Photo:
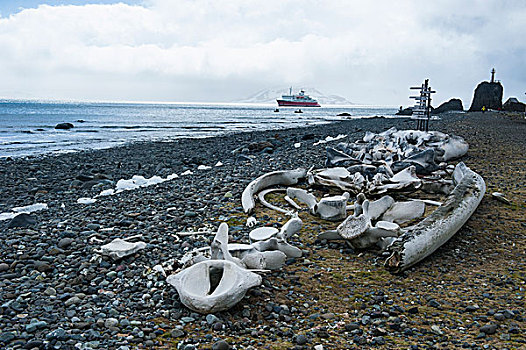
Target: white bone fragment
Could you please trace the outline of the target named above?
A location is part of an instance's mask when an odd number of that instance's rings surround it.
[[[338,221],[346,218],[347,214],[346,213],[347,200],[348,200],[350,196],[348,192],[346,192],[341,195],[322,198],[314,208],[315,213],[325,220],[334,221]]]
[[[420,201],[426,204],[432,205],[435,206],[440,206],[444,203],[432,200],[424,199],[412,199],[412,198],[408,200],[415,201]]]
[[[152,269],[152,270],[157,272],[163,275],[163,277],[166,277],[166,273],[162,265],[157,264],[159,265],[155,265]]]
[[[297,210],[299,210],[301,209],[301,205],[300,207],[292,198],[290,198],[287,194],[284,198],[289,204],[290,205]]]
[[[116,238],[111,242],[105,245],[101,246],[101,250],[100,253],[108,256],[115,260],[117,260],[127,256],[135,253],[140,250],[144,249],[147,246],[145,242],[140,242],[132,243],[119,238]]]
[[[257,221],[255,217],[251,216],[249,217],[248,217],[246,222],[246,226],[250,228],[253,227],[257,224]]]
[[[371,219],[372,220],[376,220],[383,214],[393,205],[394,201],[394,199],[390,196],[386,195],[375,201],[370,202],[369,207],[369,215]]]
[[[395,202],[382,216],[382,220],[391,222],[395,222],[399,224],[410,221],[417,218],[421,217],[424,213],[425,209],[425,204],[421,201],[408,201],[404,202]]]
[[[318,237],[319,239],[334,240],[342,240],[343,238],[339,235],[337,230],[329,230],[322,232]]]
[[[243,257],[242,261],[249,269],[253,269],[262,270],[260,269],[276,270],[282,268],[287,258],[286,254],[278,250],[273,251],[269,251],[261,252],[257,251],[246,255]]]
[[[271,186],[280,185],[289,186],[297,183],[301,179],[306,177],[306,170],[302,169],[297,169],[295,170],[277,171],[268,173],[261,176],[249,183],[242,194],[242,205],[245,213],[251,213],[255,207],[254,195],[260,191]]]
[[[253,242],[260,241],[269,239],[270,238],[275,236],[280,231],[276,228],[272,227],[260,227],[253,230],[249,233],[249,237],[252,243]]]
[[[493,192],[492,195],[492,197],[503,203],[508,204],[508,205],[512,203],[505,197],[503,193],[499,192]]]
[[[486,188],[483,178],[478,174],[468,168],[461,161],[454,170],[454,177],[461,180],[446,199],[443,205],[439,207],[432,213],[419,223],[409,228],[388,247],[388,251],[392,253],[385,263],[386,268],[395,273],[400,272],[412,266],[431,254],[454,235],[464,224],[477,208],[484,195]]]
[[[205,314],[217,312],[229,309],[242,300],[248,290],[253,287],[261,284],[262,280],[261,276],[240,267],[230,261],[222,260],[208,260],[203,261],[181,271],[177,275],[172,275],[167,278],[167,282],[176,288],[182,303],[191,310]]]
[[[303,223],[301,219],[296,215],[296,216],[287,221],[282,227],[278,235],[280,239],[286,240],[292,236],[300,230],[303,225]]]

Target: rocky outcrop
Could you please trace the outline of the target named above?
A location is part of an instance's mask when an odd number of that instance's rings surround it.
[[[459,99],[453,98],[446,102],[442,103],[440,106],[432,110],[431,114],[438,114],[453,111],[463,111],[463,105],[461,100]]]
[[[518,99],[514,97],[510,97],[503,105],[502,108],[504,111],[515,112],[525,112],[526,110],[526,104],[519,101],[518,100]]]
[[[412,115],[413,111],[412,112],[412,107],[407,107],[409,108],[402,109],[402,105],[399,110],[396,114],[397,115]]]
[[[503,87],[500,82],[481,82],[477,87],[474,93],[474,97],[469,111],[481,111],[483,106],[487,109],[491,109],[498,110],[502,109]]]

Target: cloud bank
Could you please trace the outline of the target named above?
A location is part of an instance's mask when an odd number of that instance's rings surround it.
[[[178,101],[229,101],[248,96],[260,89],[279,86],[314,86],[327,93],[342,95],[354,102],[377,104],[408,104],[409,87],[430,78],[438,102],[459,96],[469,106],[474,88],[478,82],[489,78],[489,69],[497,68],[497,78],[503,81],[506,96],[514,95],[523,100],[526,89],[526,41],[522,38],[525,31],[526,3],[519,1],[448,0],[421,5],[419,1],[337,1],[232,0],[225,2],[201,0],[149,0],[140,5],[130,5],[125,3],[57,6],[42,5],[0,19],[0,96],[23,98]]]

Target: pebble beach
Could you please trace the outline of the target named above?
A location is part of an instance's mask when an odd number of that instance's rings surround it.
[[[264,273],[262,286],[251,289],[240,303],[230,310],[208,315],[196,314],[182,305],[175,289],[166,283],[166,277],[153,266],[162,265],[169,274],[179,269],[178,260],[189,250],[209,246],[221,221],[229,224],[231,242],[248,243],[248,231],[240,199],[246,184],[269,171],[324,166],[326,146],[362,138],[366,131],[381,132],[390,128],[412,129],[414,120],[378,118],[346,120],[303,128],[251,132],[199,139],[181,139],[171,142],[138,142],[108,149],[0,160],[0,214],[12,209],[44,202],[48,208],[30,214],[33,221],[24,227],[8,227],[10,220],[0,221],[0,348],[11,349],[316,349],[456,349],[526,349],[526,264],[524,260],[526,243],[526,121],[521,114],[493,113],[448,113],[430,122],[430,129],[462,136],[471,148],[461,161],[485,178],[487,189],[479,208],[458,233],[435,253],[401,275],[391,275],[383,266],[385,256],[373,251],[355,251],[342,242],[326,242],[316,237],[327,224],[303,211],[300,216],[305,226],[289,243],[302,249],[304,257],[288,260],[283,270]],[[136,236],[148,244],[146,249],[118,261],[97,254],[100,246],[114,239]],[[78,204],[78,198],[93,198],[102,191],[115,187],[118,180],[136,176],[167,178],[174,173],[178,177],[158,184],[98,198],[93,204]],[[255,213],[260,224],[281,227],[288,218],[257,205]],[[492,192],[502,192],[510,204],[492,198]],[[344,139],[315,144],[344,134]],[[199,234],[181,234],[202,230]]]

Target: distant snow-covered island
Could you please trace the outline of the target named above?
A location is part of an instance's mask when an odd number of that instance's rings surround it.
[[[246,98],[234,101],[240,103],[270,104],[275,104],[277,98],[279,98],[283,95],[289,95],[289,88],[284,88],[280,89],[274,88],[276,89],[264,89]],[[293,93],[297,93],[301,90],[305,90],[305,93],[316,99],[322,106],[327,105],[352,105],[353,103],[342,96],[334,95],[327,95],[317,89],[309,87],[297,88],[293,88]]]

